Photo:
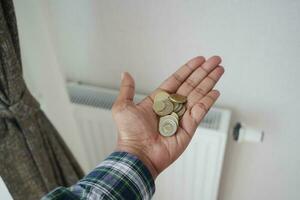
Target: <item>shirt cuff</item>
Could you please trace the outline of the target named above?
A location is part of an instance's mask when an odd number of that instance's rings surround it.
[[[151,199],[155,191],[155,186],[153,178],[150,172],[147,168],[136,156],[126,152],[115,152],[110,155],[99,165],[90,173],[76,184],[71,187],[70,189],[73,193],[78,195],[80,198],[84,194],[85,198],[90,199]]]

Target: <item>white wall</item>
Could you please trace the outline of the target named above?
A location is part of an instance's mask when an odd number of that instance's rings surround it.
[[[75,80],[117,89],[121,72],[126,70],[132,73],[136,79],[137,91],[148,92],[158,85],[164,78],[189,58],[200,54],[207,56],[218,54],[224,58],[225,76],[218,86],[223,94],[217,104],[234,110],[233,123],[240,120],[265,130],[266,136],[263,144],[238,144],[230,139],[227,152],[219,200],[279,200],[286,199],[293,200],[300,199],[300,166],[299,145],[300,137],[298,112],[300,111],[300,81],[298,77],[300,73],[300,20],[300,0],[254,0],[250,1],[234,0],[188,0],[184,1],[174,0],[157,1],[135,0],[116,0],[112,1],[96,0],[50,0],[46,6],[49,10],[48,23],[52,41],[57,53],[58,62],[68,79]]]

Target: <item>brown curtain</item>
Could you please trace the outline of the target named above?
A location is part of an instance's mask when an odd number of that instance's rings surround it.
[[[6,184],[10,192],[15,200],[24,199],[38,199],[46,193],[58,186],[67,186],[73,184],[83,176],[83,172],[61,138],[56,130],[45,115],[41,110],[38,103],[30,93],[26,87],[22,74],[21,58],[15,13],[12,0],[0,0],[0,175]]]

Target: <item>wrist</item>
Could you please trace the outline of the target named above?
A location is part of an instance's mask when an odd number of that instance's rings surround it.
[[[138,159],[143,162],[143,163],[147,168],[150,172],[153,178],[154,181],[158,175],[159,174],[157,170],[153,164],[151,160],[144,150],[143,149],[145,148],[141,148],[136,145],[132,145],[126,144],[119,142],[116,149],[117,151],[121,151],[129,153],[133,155],[137,156]]]

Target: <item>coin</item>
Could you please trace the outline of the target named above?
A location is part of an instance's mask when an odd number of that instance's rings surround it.
[[[185,103],[187,99],[187,97],[182,95],[176,94],[171,94],[169,97],[171,101],[175,102],[176,103]]]
[[[178,120],[175,116],[171,114],[172,115],[163,116],[166,117],[169,119],[173,120],[176,124],[178,127]]]
[[[152,104],[154,105],[152,106],[154,111],[157,113],[163,110],[164,110],[164,109],[166,106],[164,102],[162,101],[156,101]]]
[[[177,124],[178,124],[179,116],[178,117],[177,113],[173,112],[172,111],[171,116],[174,116],[176,119],[177,120]]]
[[[177,130],[177,125],[175,121],[169,118],[165,118],[163,117],[161,118],[160,119],[159,126],[159,130],[160,134],[162,134],[164,136],[172,136]]]
[[[160,118],[162,121],[165,120],[171,120],[175,122],[177,124],[178,124],[178,120],[177,119],[174,115],[170,114],[171,115],[167,115]]]
[[[155,113],[160,116],[159,123],[159,132],[164,136],[171,136],[177,132],[179,118],[185,113],[186,109],[184,102],[185,103],[187,99],[187,97],[177,94],[171,94],[171,95],[164,91],[160,91],[156,93],[152,107]]]
[[[178,106],[179,108],[179,103],[174,102],[172,100],[174,107],[174,111]]]
[[[174,115],[178,115],[175,113],[173,114],[172,112],[172,114],[164,116],[160,118],[162,121],[167,120],[165,121],[171,120],[175,122],[178,127],[178,117]]]
[[[184,114],[186,110],[186,108],[187,107],[183,106],[180,111],[177,112],[177,115],[180,117],[182,117]]]
[[[161,101],[166,99],[170,96],[167,92],[163,91],[158,91],[160,92],[157,92],[154,98],[154,101]]]
[[[158,115],[163,116],[167,115],[173,112],[174,107],[171,101],[167,98],[167,100],[166,98],[163,102],[165,106],[163,110],[157,112]]]
[[[178,112],[180,109],[181,111],[181,109],[183,105],[184,104],[178,103],[173,103],[174,105],[174,112]]]

